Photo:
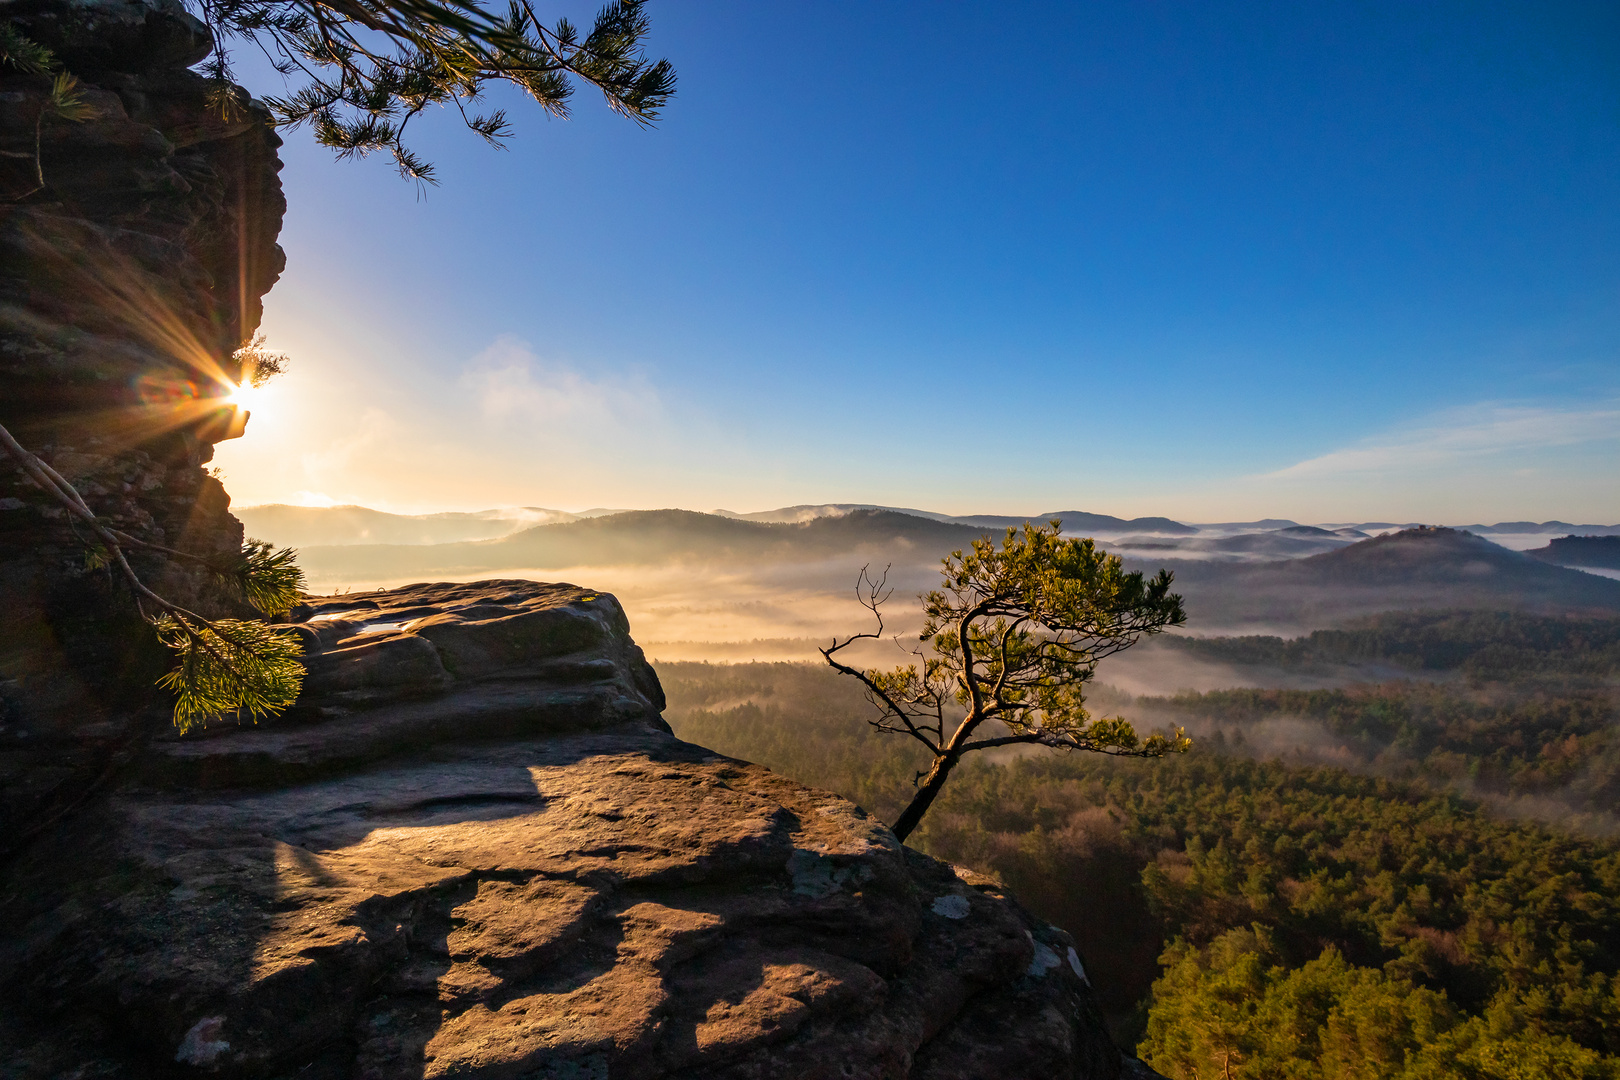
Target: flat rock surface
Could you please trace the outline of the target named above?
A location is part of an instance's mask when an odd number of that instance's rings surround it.
[[[639,726],[448,750],[334,779],[268,792],[204,793],[130,789],[69,827],[81,876],[71,892],[32,912],[16,896],[47,897],[60,864],[45,850],[21,864],[6,915],[23,931],[7,940],[0,975],[13,992],[11,1023],[37,1036],[3,1068],[8,1077],[201,1074],[250,1077],[1112,1077],[1120,1070],[1065,935],[1029,917],[988,883],[902,848],[887,829],[844,800]]]

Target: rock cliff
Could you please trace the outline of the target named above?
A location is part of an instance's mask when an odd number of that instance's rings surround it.
[[[263,298],[285,261],[276,241],[283,212],[276,137],[264,110],[239,89],[226,113],[207,103],[207,80],[189,69],[212,49],[208,31],[173,0],[0,0],[0,22],[53,51],[64,70],[79,79],[86,114],[69,120],[46,108],[52,78],[0,63],[0,422],[74,484],[97,513],[142,539],[202,554],[238,550],[244,537],[220,482],[203,470],[217,441],[234,433],[242,419],[223,399],[240,373],[231,355],[258,326]],[[165,659],[121,590],[86,565],[85,546],[62,512],[0,455],[0,841],[1,851],[66,795],[96,781],[131,738],[130,717],[146,700]],[[138,570],[165,595],[209,614],[228,614],[233,605],[207,577],[184,565],[133,553]]]
[[[1004,1078],[1118,1077],[1123,1066],[1092,1005],[1082,962],[1065,933],[1033,919],[991,881],[911,852],[849,802],[675,739],[661,720],[662,693],[613,597],[568,586],[504,580],[332,598],[296,613],[310,652],[310,679],[297,714],[269,727],[218,726],[199,738],[161,740],[100,805],[61,821],[12,866],[0,956],[7,1076],[452,1077]]]

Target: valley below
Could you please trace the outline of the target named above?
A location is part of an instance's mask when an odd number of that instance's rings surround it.
[[[1217,1075],[1322,1077],[1620,1077],[1620,581],[1552,559],[1559,527],[1324,529],[1280,521],[1201,529],[1098,537],[1136,570],[1172,569],[1189,611],[1188,625],[1102,662],[1087,698],[1094,715],[1123,715],[1144,732],[1184,726],[1195,742],[1187,755],[1151,762],[1008,748],[965,762],[910,842],[918,850],[1001,881],[1035,913],[1072,934],[1115,1040],[1169,1078]],[[881,820],[894,821],[928,759],[916,744],[871,729],[873,710],[855,683],[823,665],[816,649],[871,626],[853,588],[862,568],[889,574],[884,641],[861,643],[859,663],[886,667],[915,661],[919,593],[935,585],[939,557],[1013,521],[946,520],[872,507],[812,515],[790,507],[764,521],[675,511],[599,514],[478,540],[426,545],[316,544],[302,554],[315,582],[329,591],[395,588],[413,581],[506,577],[585,582],[617,594],[669,697],[665,716],[678,737],[843,796]]]

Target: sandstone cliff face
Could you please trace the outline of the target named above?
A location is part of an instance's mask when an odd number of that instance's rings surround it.
[[[92,116],[72,121],[44,113],[49,79],[0,66],[0,422],[75,484],[96,513],[143,539],[203,554],[237,550],[243,538],[222,485],[202,468],[236,417],[222,402],[228,383],[240,376],[229,356],[258,325],[263,297],[285,261],[275,242],[283,212],[276,138],[261,108],[241,94],[229,118],[208,107],[203,77],[187,69],[211,49],[207,31],[172,0],[0,0],[0,19],[53,50],[66,70],[79,78]],[[129,717],[142,705],[165,659],[119,589],[85,565],[85,547],[61,512],[0,455],[0,822],[0,850],[66,791],[93,782],[129,736]],[[224,614],[232,606],[211,581],[190,568],[135,554],[137,569],[167,596],[207,613]]]
[[[1011,1078],[1118,1077],[1123,1066],[1091,1004],[1082,962],[1065,934],[1030,917],[991,882],[911,852],[849,802],[672,738],[659,716],[663,696],[613,597],[568,586],[502,581],[335,598],[297,613],[313,656],[300,715],[266,728],[227,727],[159,744],[102,806],[63,822],[14,865],[0,939],[1,1041],[8,1076],[445,1077]]]

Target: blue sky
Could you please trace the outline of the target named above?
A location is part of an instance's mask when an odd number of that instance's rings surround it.
[[[636,128],[582,90],[566,123],[509,101],[518,134],[508,152],[491,152],[443,115],[422,126],[418,147],[438,164],[442,183],[423,199],[381,159],[339,164],[300,131],[286,134],[287,273],[268,299],[265,330],[293,367],[264,394],[246,438],[219,453],[237,503],[337,500],[411,511],[515,505],[758,509],[801,502],[879,502],[962,512],[1092,511],[1215,520],[1271,515],[1317,520],[1620,519],[1620,8],[1610,3],[1089,3],[1085,4],[751,3],[654,0],[653,51],[676,64],[680,89],[657,129]],[[279,88],[244,56],[239,74],[258,93]],[[587,23],[593,7],[566,3],[552,10]]]

